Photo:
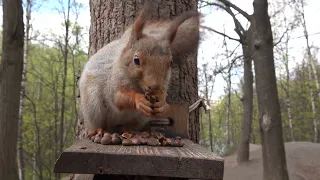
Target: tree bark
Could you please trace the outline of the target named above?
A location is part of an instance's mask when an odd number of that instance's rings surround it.
[[[256,79],[256,88],[258,100],[259,117],[260,127],[260,132],[262,140],[263,170],[263,174],[264,180],[287,180],[289,179],[288,175],[283,138],[282,122],[276,81],[273,48],[273,39],[269,15],[268,14],[268,0],[254,0],[253,4],[254,12],[252,17],[253,37],[254,41],[253,56]]]
[[[133,23],[139,10],[141,9],[145,1],[131,0],[120,0],[115,3],[114,1],[106,0],[97,1],[93,0],[90,0],[91,24],[90,30],[89,51],[89,56],[91,56],[106,44],[120,37],[127,27]],[[191,105],[198,99],[197,52],[197,48],[195,48],[193,52],[189,52],[194,54],[194,59],[186,61],[183,56],[175,57],[172,67],[172,79],[168,94],[168,102],[187,102]],[[187,0],[181,1],[169,0],[167,1],[161,1],[157,11],[152,14],[152,18],[157,19],[167,19],[178,15],[185,11],[192,9],[196,9],[197,5],[197,0]],[[190,139],[195,142],[199,142],[199,110],[197,109],[189,114],[189,131]]]
[[[57,73],[55,76],[54,89],[54,122],[54,140],[55,144],[54,145],[54,149],[55,159],[58,159],[58,149],[59,143],[58,138],[58,126],[59,116],[58,118],[59,110],[59,105],[58,100],[59,102],[58,86],[58,82],[59,78]],[[55,173],[54,175],[56,180],[59,179],[59,173]]]
[[[76,26],[75,29],[75,35],[74,33],[75,39],[76,41],[72,51],[72,61],[73,79],[73,89],[74,107],[74,113],[76,118],[78,117],[78,113],[77,104],[78,95],[76,94],[77,90],[76,67],[75,62],[76,56],[79,52],[79,45],[80,41],[79,38],[81,31],[79,26]],[[77,121],[75,121],[73,128],[75,132],[75,130]]]
[[[25,90],[27,79],[27,63],[29,51],[29,43],[30,29],[31,9],[32,5],[31,0],[27,0],[26,9],[26,26],[25,39],[25,43],[23,59],[23,67],[21,84],[20,103],[19,111],[18,132],[18,155],[17,153],[18,159],[18,160],[19,180],[24,180],[25,178],[24,161],[23,140],[23,135],[22,137],[23,131],[23,123],[24,103]]]
[[[309,41],[309,34],[307,30],[306,19],[305,21],[304,2],[305,4],[304,0],[301,0],[300,2],[301,6],[301,10],[300,14],[303,28],[304,32],[304,36],[306,41],[306,45],[308,65],[309,80],[310,82],[313,80],[312,76],[312,72],[316,83],[316,90],[319,100],[320,98],[320,86],[317,74],[317,70],[314,63],[313,57],[311,51],[311,47]],[[315,99],[313,96],[314,93],[312,92],[313,90],[312,86],[310,86],[311,103],[312,107],[313,115],[313,123],[314,135],[313,140],[315,143],[318,142],[318,124],[319,124],[318,120],[316,116],[317,113],[315,109]]]
[[[2,56],[2,60],[0,68],[0,141],[0,175],[1,179],[15,180],[19,179],[17,163],[17,146],[18,126],[20,97],[23,62],[24,33],[23,14],[22,0],[3,0],[3,35]]]
[[[67,14],[65,17],[64,22],[65,20],[64,26],[65,24],[65,35],[63,51],[64,67],[63,79],[62,86],[62,91],[61,98],[62,96],[61,103],[61,107],[60,126],[60,140],[59,153],[62,153],[64,144],[64,122],[65,114],[64,116],[65,110],[65,94],[66,88],[67,74],[68,66],[67,68],[68,62],[67,64],[68,59],[69,37],[69,28],[70,26],[69,15],[71,7],[71,3],[70,0],[68,0],[67,9]]]
[[[237,151],[237,162],[240,163],[244,162],[249,161],[249,147],[251,131],[252,123],[253,101],[253,79],[252,64],[252,60],[250,46],[252,41],[251,40],[252,32],[250,27],[249,30],[244,33],[244,39],[245,43],[243,45],[242,43],[242,48],[244,60],[244,74],[243,95],[242,103],[243,105],[243,118],[240,137],[239,145]]]
[[[308,82],[310,94],[311,105],[313,118],[313,127],[314,133],[313,140],[316,144],[318,137],[318,130],[317,123],[318,119],[317,121],[317,116],[315,104],[314,91],[312,86],[310,82],[312,82],[312,73],[310,61],[307,65],[308,69],[308,74],[309,80]]]
[[[229,69],[227,77],[227,97],[226,114],[227,131],[227,139],[226,143],[227,147],[230,147],[231,143],[230,132],[230,122],[231,100],[231,69]]]
[[[208,105],[210,106],[209,94],[208,89],[208,82],[209,80],[207,76],[207,64],[204,64],[203,68],[204,72],[205,80],[205,94]],[[207,115],[209,126],[209,138],[210,148],[213,153],[213,143],[212,145],[213,141],[212,127],[211,116],[211,112],[209,109],[208,117]]]
[[[289,37],[290,36],[286,35],[285,50],[285,54],[283,58],[285,62],[286,76],[286,85],[285,89],[286,99],[286,103],[288,118],[290,131],[291,141],[295,141],[293,128],[293,124],[292,123],[293,119],[291,109],[290,89],[290,80],[289,63],[289,56],[288,51],[289,47],[288,43],[289,41]]]

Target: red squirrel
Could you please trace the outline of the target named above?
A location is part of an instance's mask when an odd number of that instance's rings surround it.
[[[90,58],[85,65],[79,81],[80,97],[80,109],[83,116],[85,128],[93,135],[99,128],[109,132],[113,132],[117,125],[123,125],[130,130],[139,130],[146,124],[151,117],[161,117],[169,106],[166,101],[167,91],[171,76],[171,66],[175,57],[182,53],[186,54],[199,43],[199,32],[200,14],[196,11],[188,11],[183,13],[171,20],[167,20],[147,22],[147,20],[154,8],[153,4],[149,1],[144,6],[141,12],[133,24],[124,33],[119,39],[113,41],[106,45]],[[157,102],[150,102],[146,95],[152,95],[157,98]],[[189,59],[187,54],[185,60]]]

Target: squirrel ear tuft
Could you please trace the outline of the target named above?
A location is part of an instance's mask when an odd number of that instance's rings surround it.
[[[183,12],[183,13],[176,17],[172,20],[166,33],[165,34],[164,38],[166,38],[169,42],[171,45],[176,36],[176,34],[180,25],[185,21],[190,18],[195,16],[199,16],[200,15],[199,12],[195,11],[186,11],[188,12]]]
[[[174,56],[181,53],[186,53],[190,51],[196,46],[198,46],[200,37],[199,31],[200,23],[200,13],[196,11],[187,11],[176,17],[171,23],[166,33],[165,33],[163,38],[168,40],[171,45],[172,56],[173,55]]]
[[[132,27],[132,31],[130,40],[132,44],[133,43],[139,40],[143,37],[143,28],[146,22],[151,15],[154,10],[155,12],[156,5],[155,7],[155,3],[150,0],[144,4],[143,8],[140,12],[138,17],[134,23]]]

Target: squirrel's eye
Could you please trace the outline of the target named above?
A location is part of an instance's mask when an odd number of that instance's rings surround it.
[[[136,65],[140,65],[140,61],[138,56],[136,54],[134,57],[134,62]]]

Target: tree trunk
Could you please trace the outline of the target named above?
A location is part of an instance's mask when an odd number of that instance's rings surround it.
[[[37,108],[35,103],[30,98],[29,100],[31,103],[33,108],[34,124],[35,128],[34,137],[34,142],[37,147],[35,153],[34,151],[33,164],[33,170],[32,179],[34,180],[38,179],[37,176],[38,176],[40,180],[44,179],[43,178],[42,164],[41,151],[40,134],[41,134],[40,129],[38,124],[37,115]],[[37,101],[37,102],[41,102],[42,92],[42,83],[40,79],[39,78],[38,84]],[[38,168],[39,172],[37,174],[37,170]]]
[[[304,0],[302,0],[300,1],[301,5],[301,16],[302,24],[304,32],[304,34],[306,41],[307,49],[308,63],[311,65],[313,74],[316,82],[317,93],[320,100],[320,85],[317,74],[317,70],[315,66],[315,65],[311,51],[311,47],[309,41],[309,34],[307,28],[305,17],[304,6]]]
[[[69,19],[70,6],[71,6],[70,0],[68,0],[67,9],[67,15],[65,20],[64,18],[65,24],[64,22],[65,28],[65,42],[63,51],[64,67],[63,80],[62,84],[61,105],[60,127],[60,140],[59,153],[62,153],[64,144],[64,122],[65,114],[64,116],[65,110],[65,95],[66,87],[67,75],[67,71],[68,67],[67,66],[68,54],[69,32],[69,28],[70,24]],[[59,177],[61,176],[59,175],[58,175]]]
[[[304,5],[304,1],[302,0],[300,1],[301,5],[301,12],[300,12],[304,34],[306,41],[307,49],[306,47],[307,52],[308,68],[309,80],[311,83],[312,79],[312,72],[316,83],[316,90],[319,100],[320,98],[320,86],[317,74],[317,70],[316,69],[311,51],[311,47],[309,41],[309,35],[307,29],[306,21],[305,18]],[[310,86],[311,104],[312,105],[313,117],[314,135],[313,140],[315,143],[318,142],[318,125],[319,123],[316,117],[317,115],[316,116],[317,113],[315,109],[315,100],[313,96],[313,90],[312,86]]]
[[[289,179],[288,175],[283,138],[282,122],[276,81],[273,48],[273,39],[269,15],[268,14],[268,0],[254,0],[253,4],[254,10],[252,22],[254,43],[253,56],[256,79],[256,88],[258,100],[260,130],[262,141],[263,169],[263,174],[264,180],[287,180]]]
[[[249,147],[251,131],[252,124],[253,102],[253,82],[252,61],[251,53],[250,49],[252,32],[250,27],[250,29],[249,30],[245,32],[244,36],[245,42],[242,46],[242,48],[244,59],[244,76],[243,93],[243,97],[242,101],[243,105],[243,116],[242,125],[239,144],[237,151],[237,162],[240,163],[249,161]]]
[[[30,27],[31,11],[32,3],[31,5],[31,0],[27,0],[26,9],[26,26],[25,39],[25,43],[23,59],[23,63],[22,78],[21,83],[20,104],[19,112],[18,131],[18,155],[17,153],[18,159],[19,179],[24,180],[25,178],[24,162],[23,141],[23,136],[22,138],[23,130],[23,123],[24,103],[25,90],[27,79],[27,64],[29,49],[29,43]]]
[[[54,149],[55,159],[57,159],[59,154],[58,153],[58,148],[59,144],[58,137],[58,124],[59,118],[58,120],[59,109],[59,105],[58,100],[59,102],[58,85],[58,81],[59,79],[57,74],[55,75],[54,92],[54,140],[55,144],[54,145]],[[56,180],[59,179],[59,173],[55,173],[54,175]]]
[[[120,37],[126,28],[133,23],[139,10],[142,8],[144,1],[132,0],[120,0],[115,3],[114,1],[106,0],[97,1],[95,0],[90,0],[91,24],[90,31],[89,52],[89,56],[91,56],[106,44]],[[187,102],[193,104],[198,98],[197,55],[197,48],[194,48],[194,51],[189,53],[194,54],[194,59],[186,61],[185,58],[181,57],[174,60],[172,67],[172,79],[168,94],[168,102]],[[153,18],[158,19],[166,19],[178,15],[183,12],[197,7],[197,0],[191,0],[179,1],[169,0],[167,1],[161,1],[158,10],[154,14]],[[189,114],[189,134],[191,139],[195,142],[199,142],[199,111],[197,109]]]
[[[2,4],[3,12],[3,35],[2,56],[2,60],[0,68],[0,141],[0,175],[1,179],[15,180],[19,179],[17,163],[17,145],[18,127],[20,95],[23,64],[24,31],[22,0],[3,0]]]
[[[227,88],[227,105],[226,114],[227,130],[227,142],[226,140],[227,147],[230,147],[231,143],[230,132],[230,119],[231,103],[231,73],[230,69],[228,73],[227,86],[228,90]]]
[[[208,82],[209,80],[207,76],[207,63],[206,65],[205,63],[204,67],[203,71],[204,69],[205,83],[205,90],[207,102],[210,107],[209,93],[208,90]],[[211,111],[209,111],[209,113],[207,117],[208,118],[209,128],[209,138],[210,148],[213,153],[213,147],[212,130],[211,115]]]
[[[206,141],[204,140],[206,140],[205,136],[204,125],[203,120],[204,122],[203,117],[203,113],[200,113],[200,127],[201,137],[199,141],[201,143],[199,144],[206,148],[207,146],[206,145]]]
[[[311,64],[309,63],[307,64],[308,70],[308,75],[309,79],[308,83],[310,92],[311,105],[313,118],[313,127],[314,133],[313,140],[316,144],[318,137],[318,132],[317,121],[318,121],[316,116],[317,116],[315,104],[314,91],[312,86],[310,82],[312,82],[312,75]]]
[[[285,55],[284,60],[285,60],[286,78],[286,85],[285,89],[286,99],[286,104],[288,116],[289,125],[290,131],[291,141],[295,141],[293,127],[292,121],[293,121],[291,109],[290,89],[290,80],[289,63],[289,56],[288,52],[289,44],[288,46],[289,38],[287,34],[286,37]]]
[[[74,113],[76,118],[78,118],[77,101],[78,97],[76,93],[77,93],[77,86],[76,71],[75,66],[76,68],[75,61],[76,57],[75,57],[79,52],[79,42],[80,42],[79,38],[80,32],[80,28],[76,27],[75,38],[76,42],[73,49],[72,56],[72,60],[73,78],[73,89],[74,107]],[[73,128],[74,132],[76,129],[76,121],[77,123],[76,119]]]

